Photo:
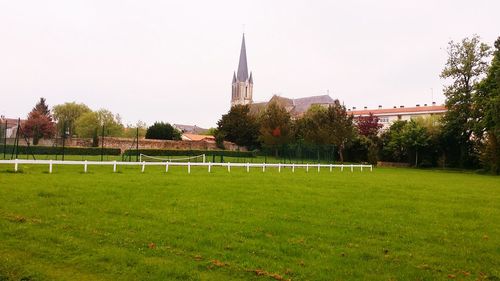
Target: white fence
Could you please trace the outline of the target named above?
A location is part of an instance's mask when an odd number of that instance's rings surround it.
[[[175,162],[136,162],[100,161],[73,161],[51,160],[27,160],[17,159],[13,160],[0,160],[0,164],[13,164],[16,172],[18,171],[20,165],[48,165],[49,173],[52,173],[54,165],[78,165],[82,166],[85,173],[88,171],[88,166],[93,165],[98,165],[113,166],[113,172],[117,172],[117,166],[137,166],[141,167],[141,172],[145,171],[146,166],[164,166],[167,173],[170,166],[180,166],[187,167],[187,172],[191,173],[191,167],[206,167],[210,174],[212,167],[225,167],[229,173],[234,167],[246,168],[246,171],[249,172],[251,168],[258,168],[265,172],[267,168],[277,168],[280,173],[283,168],[291,168],[292,172],[300,168],[306,169],[307,173],[311,169],[317,170],[317,172],[320,172],[322,168],[327,169],[331,172],[336,168],[340,169],[340,171],[344,171],[344,169],[348,169],[352,172],[359,168],[362,173],[363,168],[369,168],[371,172],[373,169],[373,165],[353,164],[285,164],[279,163],[275,164],[267,163],[213,163],[209,162],[205,163]]]

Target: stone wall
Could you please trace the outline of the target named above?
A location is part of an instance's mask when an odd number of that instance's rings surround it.
[[[139,149],[164,149],[187,150],[220,150],[216,145],[215,141],[206,140],[196,141],[186,141],[182,140],[178,141],[168,140],[161,140],[139,139]],[[120,148],[122,153],[128,149],[135,149],[136,145],[133,139],[127,138],[105,137],[104,140],[104,146],[107,148]],[[88,147],[92,147],[92,138],[68,138],[65,142],[65,146]],[[62,146],[62,139],[40,139],[38,146]],[[246,147],[240,147],[231,142],[224,142],[224,146],[226,150],[237,151],[247,151]],[[26,145],[26,141],[22,137],[19,141],[19,145]],[[7,144],[14,144],[15,138],[9,139],[7,139]],[[101,137],[99,139],[99,148],[102,144]],[[29,140],[31,145],[33,140]]]

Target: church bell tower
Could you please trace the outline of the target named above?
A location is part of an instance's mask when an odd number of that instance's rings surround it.
[[[243,33],[238,69],[236,73],[233,73],[232,86],[232,91],[231,106],[238,105],[242,105],[251,104],[253,101],[252,97],[253,93],[253,82],[252,73],[248,74],[248,70],[246,53],[245,38]]]

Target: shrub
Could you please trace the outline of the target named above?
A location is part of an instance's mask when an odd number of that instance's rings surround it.
[[[102,149],[97,147],[64,147],[64,155],[101,155],[101,150],[104,155],[120,155],[121,152],[119,148],[106,148]],[[18,146],[18,154],[28,154],[32,153],[36,155],[60,155],[63,151],[63,147],[37,146],[29,146],[29,150],[27,146]],[[5,154],[11,154],[14,150],[14,145],[7,145],[5,149]],[[0,145],[0,153],[4,153],[4,147]]]

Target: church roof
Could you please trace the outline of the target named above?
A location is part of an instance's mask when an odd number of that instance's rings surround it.
[[[295,105],[295,109],[294,107],[295,112],[299,113],[300,114],[304,113],[308,110],[311,105],[318,104],[332,104],[334,103],[334,99],[333,99],[328,95],[321,95],[319,96],[313,96],[301,98],[294,99]]]
[[[283,107],[294,117],[299,117],[303,115],[312,105],[323,105],[332,104],[336,101],[328,95],[312,96],[302,98],[292,99],[275,95],[267,102],[254,103],[250,105],[250,113],[258,115],[266,109],[269,103],[275,102],[282,107]]]
[[[246,52],[245,41],[245,37],[243,33],[243,35],[241,48],[239,62],[237,73],[237,80],[242,82],[243,81],[247,81],[248,77],[248,70]]]

